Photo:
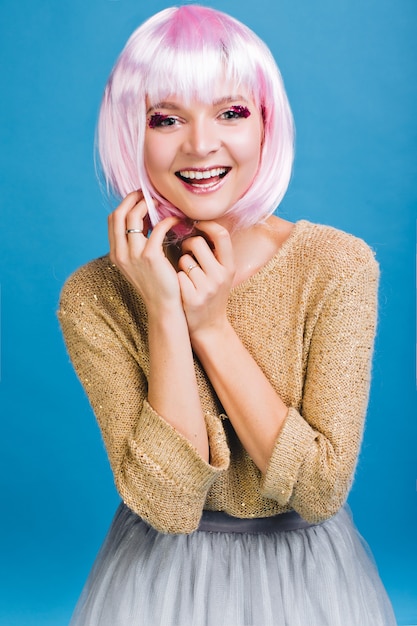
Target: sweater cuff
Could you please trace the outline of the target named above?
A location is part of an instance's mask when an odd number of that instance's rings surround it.
[[[210,451],[210,463],[206,462],[199,454],[193,445],[158,414],[145,399],[142,412],[134,439],[130,441],[131,451],[136,458],[141,460],[141,464],[148,464],[148,470],[152,473],[165,475],[167,479],[176,485],[179,491],[191,493],[199,493],[207,491],[218,474],[229,466],[229,452],[224,431],[219,419],[209,415],[205,416],[208,434]]]
[[[262,479],[261,490],[264,496],[275,500],[282,506],[287,506],[296,483],[299,470],[307,454],[309,449],[317,434],[295,408],[290,408],[285,422],[276,442],[265,474]]]

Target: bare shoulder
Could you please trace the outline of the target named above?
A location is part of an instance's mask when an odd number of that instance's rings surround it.
[[[253,226],[247,230],[241,231],[234,235],[232,240],[236,266],[236,272],[234,282],[234,286],[244,281],[255,274],[273,258],[276,256],[279,250],[290,237],[295,225],[278,217],[272,216],[266,222],[262,222]]]
[[[266,232],[272,240],[275,248],[276,253],[290,237],[295,227],[295,223],[285,220],[277,216],[273,215],[268,218],[265,224],[267,228]]]

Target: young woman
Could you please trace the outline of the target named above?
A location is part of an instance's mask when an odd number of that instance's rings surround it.
[[[395,623],[390,604],[374,567],[344,505],[351,484],[361,440],[367,401],[375,324],[378,269],[372,253],[364,242],[334,229],[301,221],[294,224],[272,215],[287,189],[293,157],[292,117],[279,72],[266,46],[246,26],[212,9],[192,5],[168,9],[152,17],[132,35],[116,63],[105,90],[98,126],[98,151],[108,187],[123,200],[109,218],[110,254],[79,269],[64,286],[59,314],[68,350],[97,416],[122,502],[72,618],[72,625],[257,626],[381,626]]]

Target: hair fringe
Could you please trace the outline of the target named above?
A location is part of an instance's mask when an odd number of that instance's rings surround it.
[[[98,159],[108,190],[120,199],[134,190],[141,189],[148,207],[150,220],[153,225],[168,215],[184,216],[178,208],[173,206],[154,189],[146,173],[143,155],[146,120],[146,98],[155,103],[174,93],[188,102],[193,99],[209,103],[220,74],[237,87],[244,87],[261,111],[264,122],[264,137],[259,170],[248,190],[228,211],[237,227],[248,227],[265,219],[276,210],[286,192],[291,176],[294,153],[294,132],[293,119],[280,72],[266,44],[246,26],[223,12],[197,5],[184,5],[163,10],[144,22],[130,37],[114,66],[105,89],[100,110],[96,136]],[[185,220],[181,232],[189,231],[189,226]]]

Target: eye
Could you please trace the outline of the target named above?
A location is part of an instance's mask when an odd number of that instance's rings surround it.
[[[163,128],[173,126],[177,123],[177,117],[161,114],[163,113],[156,112],[149,117],[148,124],[149,128],[153,129],[154,128]]]
[[[249,117],[251,114],[248,108],[240,105],[236,105],[229,108],[228,110],[221,114],[222,119],[230,120]]]

